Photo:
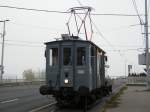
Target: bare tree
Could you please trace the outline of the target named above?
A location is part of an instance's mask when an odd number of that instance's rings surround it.
[[[33,81],[35,78],[35,74],[32,69],[27,69],[29,70],[24,70],[23,74],[22,74],[24,79],[27,81]]]

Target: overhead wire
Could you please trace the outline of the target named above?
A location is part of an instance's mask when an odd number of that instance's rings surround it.
[[[98,33],[108,44],[109,45],[113,48],[115,47],[104,37],[104,36],[96,25],[91,19],[91,24],[93,24]],[[78,0],[77,1],[82,8],[83,6],[83,4]]]
[[[37,25],[27,24],[14,22],[12,22],[10,23],[17,26],[28,27],[28,29],[31,28],[39,29],[46,30],[57,31],[61,31],[64,30],[59,27],[60,28],[54,28],[45,26]],[[30,26],[30,27],[29,28],[29,26]]]
[[[24,10],[31,11],[42,12],[55,13],[59,13],[66,14],[71,12],[68,11],[63,11],[49,10],[40,9],[26,8],[20,7],[10,6],[4,5],[0,5],[1,8],[8,8],[13,9]],[[135,17],[136,17],[140,15],[130,14],[123,14],[119,13],[121,14],[107,13],[91,13],[91,15],[98,16],[122,16]],[[79,14],[86,14],[84,13],[76,13]],[[145,15],[141,15],[139,16],[144,16]]]
[[[142,24],[143,26],[145,24],[140,15],[139,14],[139,13],[136,1],[134,0],[132,0],[133,5],[136,12],[138,16],[141,26],[141,34],[143,37],[142,33],[143,31],[142,26],[143,28]],[[149,2],[149,7],[150,5],[150,0]],[[148,7],[148,11],[149,13],[149,9]],[[144,40],[143,43],[144,45]]]
[[[61,13],[66,14],[71,12],[63,11],[54,11],[46,10],[36,9],[24,8],[18,7],[8,6],[4,6],[0,5],[0,7],[7,8],[15,9],[24,10],[34,11],[43,12],[48,12],[57,13]],[[98,16],[130,16],[128,17],[132,16],[136,16],[137,17],[138,15],[139,20],[140,18],[140,23],[142,23],[142,20],[140,16],[144,16],[139,14],[139,13],[136,15],[132,14],[105,14],[95,13],[91,13],[91,15]],[[94,25],[97,30],[99,34],[110,46],[114,48],[114,47],[105,37],[99,29],[98,27],[93,24]],[[17,44],[19,45],[15,44],[9,44],[7,45],[12,45],[23,46],[21,45]],[[78,14],[82,14],[84,13],[80,13]],[[77,1],[81,2],[78,0],[77,0]],[[29,45],[24,45],[27,46]],[[91,22],[93,23],[93,21]],[[10,41],[9,39],[8,41]],[[31,47],[33,47],[32,45]]]
[[[114,49],[116,48],[106,39],[106,38],[103,34],[99,29],[96,24],[92,21],[93,26],[94,26],[97,31],[97,32],[100,36],[102,38],[106,41],[108,45]]]
[[[134,51],[138,51],[143,49],[145,48],[131,48],[133,49],[129,48],[131,49],[123,49],[113,50],[109,50],[109,49],[106,51],[117,52],[123,52]]]
[[[70,12],[62,11],[56,11],[48,10],[38,9],[28,8],[18,7],[12,6],[0,5],[0,7],[7,8],[15,9],[22,10],[34,11],[41,12],[45,12],[58,13],[68,13]]]
[[[33,44],[33,42],[30,43],[29,41],[12,41],[13,42],[24,42],[22,43],[8,43],[6,39],[6,43],[4,44],[11,46],[16,46],[29,47],[40,47],[44,48],[44,46],[42,43],[41,45],[39,44],[40,45]],[[121,47],[134,47],[131,49],[132,48],[128,49],[130,48],[120,49],[114,49],[116,50],[112,49],[108,49],[107,51],[112,52],[121,52],[134,51],[138,51],[146,48],[140,48],[142,47],[137,48],[133,48],[138,46],[118,46]],[[0,44],[2,44],[1,41]],[[23,43],[25,42],[25,44]],[[27,42],[27,43],[26,44],[26,42]],[[29,42],[29,43],[28,44],[28,42]]]
[[[60,11],[48,10],[36,9],[28,8],[16,7],[12,6],[0,5],[0,7],[4,8],[8,8],[22,10],[36,11],[40,12],[44,12],[59,13],[69,13],[71,12],[64,11]],[[140,16],[143,16],[138,14],[140,13],[137,13],[137,15],[131,14],[104,14],[100,13],[102,14],[98,13],[91,13],[91,15],[97,15],[112,16],[138,16],[140,19]],[[103,39],[104,39],[111,47],[112,45],[104,36],[100,31],[96,25],[96,30],[97,28],[98,32]],[[80,1],[78,0],[77,0],[80,5],[82,5]],[[83,13],[77,13],[80,14],[85,14]],[[95,24],[94,25],[95,27]]]
[[[100,36],[101,37],[107,42],[107,44],[115,50],[117,49],[107,40],[107,39],[101,32],[95,23],[91,20],[92,23]],[[119,55],[124,58],[125,62],[128,61],[129,62],[127,58],[126,59],[125,55],[121,54],[120,50],[119,53]],[[80,6],[83,6],[81,2],[78,0],[76,1],[78,2]],[[138,14],[138,16],[139,16],[139,15]]]
[[[132,0],[133,5],[135,10],[137,14],[141,25],[145,24],[144,23],[140,16],[137,5],[135,0]]]
[[[36,42],[30,41],[16,40],[5,40],[5,45],[14,46],[22,46],[26,47],[24,46],[29,47],[44,47],[44,46],[43,42]],[[1,45],[3,43],[1,42],[0,42]]]
[[[41,44],[45,42],[41,42],[29,41],[17,40],[6,40],[4,41],[11,42],[17,42],[21,43],[34,44]]]
[[[23,26],[28,27],[29,25],[31,29],[31,26],[33,28],[44,29],[48,30],[52,30],[56,31],[54,30],[59,31],[57,30],[62,31],[64,30],[62,29],[58,29],[54,28],[56,29],[44,26],[40,26],[28,24],[22,24],[18,23],[20,24],[16,23],[11,23],[18,26],[19,24],[19,26]],[[129,25],[117,27],[114,27],[112,31],[118,30],[125,29],[137,26],[141,25],[139,24],[131,24]],[[71,16],[70,16],[67,23],[65,24],[68,24],[70,20]],[[95,33],[97,33],[96,31]],[[79,16],[78,15],[78,17],[79,17]],[[141,29],[141,31],[142,31],[142,30]]]
[[[128,51],[129,51],[129,49],[125,50],[120,50],[116,49],[115,46],[110,43],[105,36],[104,36],[96,25],[96,24],[93,23],[93,20],[92,22],[97,31],[100,36],[101,37],[105,40],[110,47],[114,49],[111,51],[117,51],[119,53],[120,57],[122,57],[125,61],[130,62],[125,56],[125,54],[120,53],[123,51],[123,52]],[[108,52],[110,51],[108,50],[107,50]],[[130,48],[130,50],[131,50],[131,49]],[[132,48],[132,50],[133,50],[133,49]],[[135,49],[134,48],[134,50],[135,50]],[[137,49],[136,48],[136,50],[137,50]]]
[[[35,45],[27,44],[15,43],[5,43],[5,45],[12,46],[16,46],[29,47],[39,47],[44,48],[44,44],[43,46],[41,45]],[[2,44],[1,41],[0,44]]]
[[[91,22],[94,26],[101,38],[102,38],[106,41],[109,46],[113,48],[114,51],[115,49],[115,48],[107,39],[103,34],[102,32],[101,34],[101,32],[95,23],[91,20]],[[83,6],[81,2],[78,0],[77,1],[81,7],[82,6]],[[121,57],[121,54],[120,55]]]
[[[100,31],[94,22],[91,20],[91,24],[93,24],[99,35],[111,46],[113,46],[111,44],[104,36]],[[77,1],[82,8],[83,6],[83,4],[78,0]]]

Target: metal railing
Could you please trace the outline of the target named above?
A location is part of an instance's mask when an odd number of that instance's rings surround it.
[[[35,79],[31,81],[29,81],[22,79],[4,79],[2,80],[4,81],[0,82],[0,86],[16,86],[29,85],[37,85],[40,84],[38,85],[43,84],[45,83],[45,80],[43,79]]]
[[[147,83],[147,77],[145,76],[131,76],[127,77],[127,84],[130,85],[146,85]]]

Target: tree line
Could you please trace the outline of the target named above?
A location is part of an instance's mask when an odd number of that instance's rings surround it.
[[[45,80],[45,70],[41,70],[35,71],[31,69],[26,69],[28,70],[24,70],[22,74],[24,80],[29,81],[43,80]]]

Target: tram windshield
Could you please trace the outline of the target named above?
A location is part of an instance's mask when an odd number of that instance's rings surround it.
[[[85,47],[78,47],[77,50],[77,65],[81,66],[86,64],[86,56],[85,58],[86,54]]]
[[[49,51],[49,65],[52,66],[58,65],[58,48],[51,48]]]
[[[63,64],[66,65],[72,65],[72,61],[71,52],[71,48],[67,47],[65,49],[64,47],[63,54]]]

